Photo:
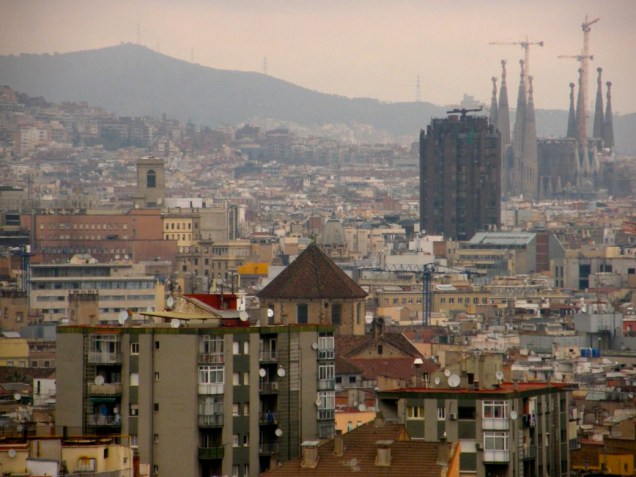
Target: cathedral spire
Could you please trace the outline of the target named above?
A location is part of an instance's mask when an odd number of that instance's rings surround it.
[[[490,112],[490,122],[497,128],[497,116],[498,112],[497,93],[497,88],[496,84],[497,82],[497,78],[493,76],[491,79],[493,85],[491,101]]]
[[[569,83],[570,89],[570,104],[568,120],[567,131],[567,137],[572,138],[576,138],[576,117],[575,112],[574,93],[575,83]]]
[[[579,72],[578,88],[579,87],[577,102],[576,118],[577,126],[577,137],[580,146],[583,150],[587,150],[587,141],[586,118],[586,109],[584,93],[584,70],[580,67]]]
[[[536,197],[538,188],[537,175],[538,171],[536,126],[534,102],[533,97],[533,76],[527,76],[528,86],[528,95],[524,129],[524,142],[523,140],[524,149],[522,170],[523,186],[524,196],[530,199]]]
[[[593,127],[593,137],[601,139],[604,137],[604,128],[603,105],[602,82],[601,75],[602,77],[602,68],[598,67],[597,70],[598,74],[597,83],[597,90],[595,106],[595,111]]]
[[[524,61],[520,59],[520,80],[518,93],[517,106],[515,117],[513,140],[514,158],[514,167],[512,176],[511,191],[512,195],[519,195],[523,193],[523,185],[522,180],[523,166],[525,162],[524,157],[525,147],[524,149],[526,112],[526,91],[525,86],[526,82],[525,75]]]
[[[502,149],[510,143],[510,122],[508,96],[506,78],[506,60],[501,60],[502,72],[499,96],[499,105],[497,117],[497,127],[501,134],[501,139]]]
[[[604,134],[603,138],[605,147],[613,150],[615,146],[614,140],[613,121],[613,116],[611,102],[611,89],[612,83],[608,81],[606,84],[607,88],[607,98],[605,115],[604,120]]]

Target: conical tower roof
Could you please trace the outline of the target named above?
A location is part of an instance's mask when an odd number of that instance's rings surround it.
[[[497,93],[497,89],[496,84],[497,80],[496,76],[491,78],[493,84],[492,95],[491,99],[490,112],[490,122],[497,127],[497,116],[498,112]]]
[[[357,299],[366,297],[367,293],[333,262],[317,244],[310,244],[300,255],[262,290],[258,294],[258,298],[283,299]]]
[[[603,98],[602,89],[602,68],[598,67],[597,70],[598,74],[597,83],[597,90],[595,106],[595,113],[593,127],[593,138],[603,138],[604,136]]]
[[[607,81],[607,98],[605,115],[604,120],[604,146],[613,150],[615,146],[614,138],[613,125],[613,116],[611,102],[611,89],[612,83]]]
[[[497,117],[497,127],[501,134],[501,140],[502,146],[510,145],[510,118],[507,87],[506,78],[506,60],[501,60],[502,68],[502,75],[499,96],[499,105]]]
[[[533,96],[533,76],[528,76],[528,98],[526,110],[524,137],[523,146],[524,144],[524,161],[522,170],[522,174],[524,186],[524,195],[529,198],[534,198],[537,193],[537,169],[538,165],[537,152],[537,142],[536,127],[535,112]]]
[[[576,115],[577,131],[577,139],[579,140],[579,144],[585,151],[586,147],[587,138],[586,123],[586,115],[583,84],[584,80],[583,74],[585,70],[579,69],[578,91]]]
[[[567,137],[572,138],[576,138],[576,118],[574,98],[574,93],[575,83],[569,83],[570,89],[570,104],[568,120],[567,131]]]
[[[517,106],[515,114],[515,119],[513,140],[514,158],[514,169],[511,188],[511,194],[516,195],[523,193],[522,179],[521,176],[524,153],[524,141],[527,101],[525,85],[525,76],[524,61],[520,60],[520,80],[518,93]]]

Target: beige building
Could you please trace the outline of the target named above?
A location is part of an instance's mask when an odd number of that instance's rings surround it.
[[[284,462],[299,455],[301,442],[333,436],[335,403],[333,326],[320,325],[255,327],[240,319],[239,311],[214,309],[197,297],[180,296],[172,311],[151,313],[155,320],[171,322],[140,326],[102,327],[63,326],[58,328],[58,354],[56,423],[91,434],[128,434],[141,464],[148,466],[153,476],[206,476],[215,475],[256,476],[277,462]]]

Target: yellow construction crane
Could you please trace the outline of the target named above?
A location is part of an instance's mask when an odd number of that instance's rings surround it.
[[[525,40],[510,42],[501,42],[503,41],[491,42],[488,44],[493,45],[517,45],[521,46],[524,50],[524,60],[525,72],[526,72],[524,80],[527,90],[527,79],[530,74],[529,64],[530,65],[529,59],[530,59],[529,55],[530,47],[534,45],[542,47],[544,46],[544,41],[535,41],[533,42],[529,41],[527,34]]]

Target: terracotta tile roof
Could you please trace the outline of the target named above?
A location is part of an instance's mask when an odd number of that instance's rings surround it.
[[[335,374],[340,375],[344,374],[353,375],[362,374],[362,370],[354,364],[349,360],[341,356],[336,355],[335,362]]]
[[[344,451],[342,456],[334,456],[334,440],[329,440],[318,447],[319,459],[316,468],[304,468],[300,465],[303,457],[299,457],[260,475],[264,477],[282,477],[325,476],[332,477],[349,476],[353,473],[366,477],[385,476],[397,477],[402,476],[438,477],[446,475],[443,471],[444,466],[438,463],[441,447],[448,444],[410,440],[402,425],[385,423],[382,427],[375,427],[375,422],[369,422],[343,435]],[[390,445],[391,456],[390,465],[385,467],[375,465],[378,441],[393,441]],[[454,452],[447,452],[451,457]],[[450,461],[450,456],[446,462]]]
[[[361,369],[364,378],[374,380],[379,376],[402,379],[409,379],[415,376],[415,370],[413,364],[413,358],[408,357],[406,358],[392,358],[350,359],[350,361],[354,366]],[[439,369],[438,365],[428,360],[424,359],[421,369],[422,372],[431,373]]]
[[[294,299],[339,299],[365,298],[368,294],[343,271],[315,244],[310,244],[303,252],[258,294],[258,298],[266,298],[279,299],[283,298]]]

